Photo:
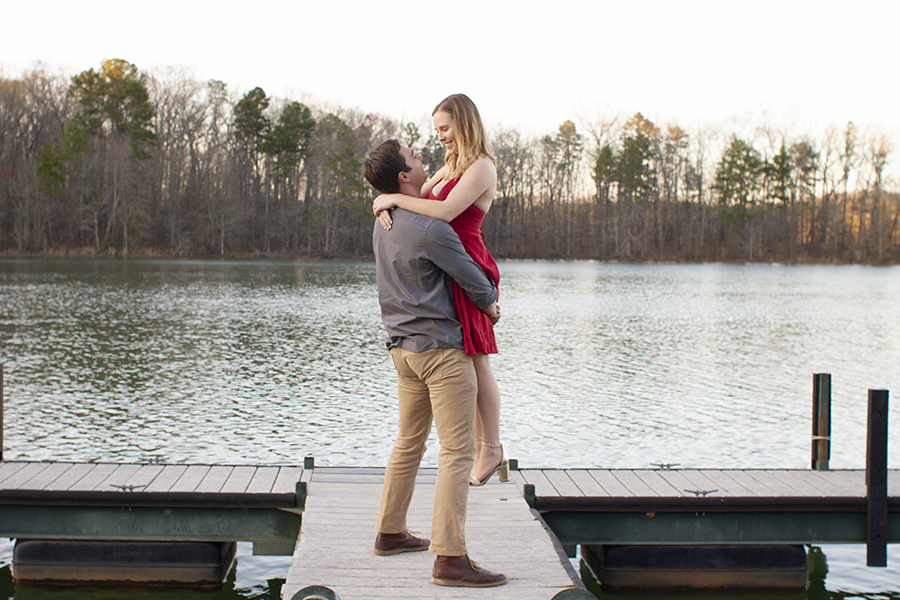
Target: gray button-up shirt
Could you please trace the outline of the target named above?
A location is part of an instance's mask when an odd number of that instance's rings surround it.
[[[497,291],[492,281],[467,253],[457,235],[446,222],[397,208],[392,211],[393,227],[385,231],[377,220],[374,225],[373,245],[376,261],[377,281],[383,321],[389,335],[388,348],[397,346],[408,351],[419,352],[440,348],[463,348],[462,330],[453,299],[452,280],[456,281],[469,296],[478,308],[485,309],[497,300]]]

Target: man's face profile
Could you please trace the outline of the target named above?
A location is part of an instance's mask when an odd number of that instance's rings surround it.
[[[422,163],[422,156],[416,153],[410,148],[401,146],[399,151],[406,161],[407,166],[411,168],[409,171],[401,174],[401,176],[405,175],[408,179],[406,181],[420,188],[424,184],[427,179]]]

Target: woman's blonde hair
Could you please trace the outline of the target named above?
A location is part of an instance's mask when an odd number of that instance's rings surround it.
[[[479,112],[472,100],[463,94],[453,94],[441,101],[432,112],[432,116],[441,111],[449,113],[453,120],[454,136],[457,146],[457,154],[446,153],[445,162],[448,167],[448,179],[461,176],[470,165],[479,158],[486,157],[496,164],[492,149],[485,132]]]

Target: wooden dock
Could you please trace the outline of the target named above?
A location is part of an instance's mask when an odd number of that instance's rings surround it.
[[[789,497],[855,497],[864,498],[866,494],[865,470],[841,470],[815,471],[803,469],[699,469],[659,468],[655,469],[523,469],[518,471],[523,483],[535,485],[535,495],[541,498],[580,497],[603,497],[620,499],[682,497],[687,498],[708,497],[727,498],[742,497],[770,498]],[[888,495],[896,495],[900,490],[900,470],[890,470]]]
[[[290,466],[121,464],[107,463],[36,462],[0,462],[0,537],[31,539],[185,541],[253,541],[256,554],[290,554],[296,542],[305,495],[299,482],[303,468]]]
[[[900,470],[888,470],[885,507],[874,505],[864,470],[743,469],[526,469],[517,473],[529,504],[538,510],[564,546],[571,550],[576,544],[872,544],[874,534],[885,534],[880,543],[900,543]],[[884,511],[883,520],[873,519],[873,507]]]
[[[393,556],[378,556],[373,553],[376,521],[385,469],[343,468],[317,468],[303,474],[308,484],[308,499],[300,536],[282,596],[288,600],[299,590],[312,585],[327,586],[343,600],[490,598],[494,600],[549,600],[559,591],[582,586],[570,563],[537,514],[524,501],[520,485],[513,482],[501,484],[495,478],[483,487],[470,489],[466,529],[467,545],[471,557],[486,568],[506,574],[510,581],[503,586],[483,589],[444,587],[431,583],[431,570],[434,556],[426,552],[407,553]],[[421,469],[408,519],[409,528],[428,538],[430,530],[436,469]]]
[[[384,468],[290,466],[133,464],[0,461],[0,537],[40,539],[183,541],[253,541],[255,554],[294,554],[282,595],[288,600],[303,587],[318,585],[331,588],[344,600],[375,598],[502,598],[550,600],[557,592],[580,585],[566,554],[573,556],[576,545],[633,544],[871,544],[873,532],[883,531],[883,543],[900,543],[900,470],[888,470],[883,523],[872,519],[874,505],[864,470],[742,469],[525,469],[513,472],[511,483],[492,482],[470,490],[467,535],[471,556],[487,568],[507,574],[509,584],[484,590],[440,587],[429,582],[433,556],[424,552],[382,557],[372,553]],[[409,517],[410,529],[429,536],[436,469],[421,469]]]

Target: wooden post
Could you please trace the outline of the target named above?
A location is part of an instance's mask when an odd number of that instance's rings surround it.
[[[536,492],[534,484],[526,483],[523,488],[523,496],[525,500],[529,507],[534,508],[536,500]]]
[[[882,567],[887,566],[888,509],[887,502],[887,447],[888,425],[888,390],[868,390],[868,422],[866,472],[867,496],[867,566]]]
[[[305,505],[308,493],[307,488],[307,482],[297,482],[295,486],[295,508],[302,510],[305,510]]]
[[[4,461],[3,460],[3,431],[4,427],[3,420],[3,408],[4,402],[3,389],[4,367],[4,363],[0,363],[0,462]]]
[[[831,375],[826,373],[821,373],[813,375],[813,395],[811,457],[811,470],[824,471],[829,470],[831,421],[830,415],[831,411]]]

